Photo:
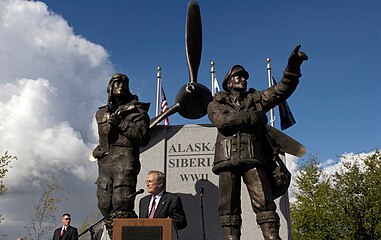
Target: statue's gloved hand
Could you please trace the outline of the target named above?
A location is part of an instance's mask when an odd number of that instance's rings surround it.
[[[273,178],[276,184],[280,186],[287,184],[287,181],[289,181],[288,176],[282,171],[280,167],[276,167],[273,171]]]
[[[116,126],[115,127],[119,126],[119,125],[122,120],[122,118],[116,114],[114,113],[110,115],[108,119],[108,123],[112,126]]]
[[[102,151],[101,147],[100,146],[99,144],[95,149],[94,149],[92,154],[94,158],[98,159],[98,160],[104,157],[108,154],[108,152]]]
[[[308,57],[304,52],[300,51],[299,50],[301,46],[299,43],[294,49],[291,54],[288,60],[288,64],[285,70],[285,73],[294,74],[295,74],[298,78],[301,77],[301,72],[300,67],[304,61],[308,60]]]
[[[238,111],[235,117],[237,122],[240,122],[246,124],[250,124],[251,120],[251,117],[249,112],[245,110],[240,110],[242,111]]]
[[[134,123],[137,123],[141,121],[144,121],[144,115],[140,113],[133,113],[129,115],[130,121]]]
[[[251,118],[251,125],[264,125],[268,123],[268,121],[266,113],[263,111],[259,111],[251,109],[249,111]]]

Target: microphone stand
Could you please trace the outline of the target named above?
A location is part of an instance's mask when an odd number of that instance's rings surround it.
[[[204,217],[203,200],[204,188],[200,188],[200,203],[201,213],[201,217],[202,233],[202,240],[206,240],[205,230]]]
[[[126,202],[115,209],[98,221],[92,225],[83,232],[73,239],[74,240],[78,239],[80,237],[86,233],[90,231],[91,239],[91,240],[95,240],[94,235],[95,237],[95,233],[94,228],[99,224],[105,220],[109,218],[116,212],[123,208],[128,202],[134,200],[137,195],[143,193],[144,191],[145,190],[141,189],[140,190],[126,197]]]

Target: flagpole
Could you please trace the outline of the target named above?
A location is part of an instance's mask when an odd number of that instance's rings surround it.
[[[160,97],[161,93],[161,68],[159,65],[157,68],[157,91],[156,108],[156,115],[157,117],[160,113],[161,111]]]
[[[271,59],[269,58],[266,59],[267,63],[267,69],[268,79],[269,87],[272,87],[273,85],[271,70],[271,66],[270,63]],[[274,127],[275,118],[274,114],[274,110],[273,107],[270,111],[270,123],[271,127]]]
[[[271,64],[270,66],[271,59],[269,58],[266,59],[267,63],[267,68],[269,87],[270,87],[274,85],[274,81],[273,80],[271,70]],[[293,236],[291,234],[291,229],[290,212],[290,208],[285,207],[284,210],[286,219],[288,219],[287,223],[287,227],[289,235],[289,236]],[[274,115],[274,111],[273,107],[270,111],[270,123],[271,127],[274,127],[275,118]],[[284,162],[285,165],[286,163],[286,156],[284,152],[279,152],[278,156],[279,156],[282,162]],[[287,190],[286,193],[284,195],[286,199],[287,204],[289,200],[288,192]]]
[[[214,61],[211,61],[211,74],[212,90],[212,96],[214,96],[216,92],[215,85],[215,80],[214,82],[215,76],[215,70],[214,65],[215,65]]]

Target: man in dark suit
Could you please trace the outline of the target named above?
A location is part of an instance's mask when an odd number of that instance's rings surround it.
[[[53,238],[51,239],[56,240],[70,240],[75,239],[78,235],[78,229],[70,225],[71,219],[71,215],[68,213],[64,213],[61,220],[63,226],[58,228],[54,231]]]
[[[150,171],[147,178],[146,182],[147,190],[150,194],[142,198],[139,203],[139,218],[171,218],[174,222],[176,229],[179,230],[183,229],[187,226],[187,222],[181,199],[180,197],[175,194],[171,193],[165,191],[166,185],[165,176],[163,172],[157,171]]]

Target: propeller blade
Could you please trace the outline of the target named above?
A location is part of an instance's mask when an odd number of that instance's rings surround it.
[[[306,153],[306,147],[294,139],[282,132],[274,128],[269,125],[266,125],[269,136],[276,141],[276,143],[280,145],[280,151],[285,152],[298,157],[303,157]]]
[[[201,17],[199,5],[196,1],[191,1],[188,5],[187,15],[186,20],[186,30],[185,34],[186,52],[188,65],[189,77],[191,83],[197,82],[197,76],[201,59],[202,45],[202,32]]]
[[[167,117],[168,117],[174,114],[179,111],[180,105],[181,104],[177,103],[171,107],[165,112],[152,119],[151,118],[150,124],[150,128],[153,128],[155,126]]]

